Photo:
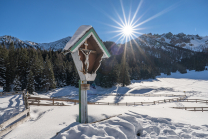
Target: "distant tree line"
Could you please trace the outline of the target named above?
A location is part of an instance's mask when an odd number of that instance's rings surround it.
[[[129,85],[132,80],[153,79],[162,72],[169,75],[173,72],[179,71],[181,73],[187,73],[186,69],[200,71],[204,70],[206,65],[208,64],[208,56],[206,52],[198,53],[181,49],[171,48],[171,50],[165,50],[160,47],[147,47],[145,43],[128,42],[126,45],[117,44],[108,41],[104,43],[111,54],[110,59],[103,59],[100,67],[97,72],[97,76],[95,81],[96,85],[107,88],[111,87],[117,84],[121,84],[123,86]],[[71,56],[70,54],[64,55],[60,51],[46,50],[42,50],[31,48],[15,48],[13,43],[11,43],[8,49],[5,45],[0,45],[0,86],[3,86],[4,91],[17,91],[27,89],[30,93],[34,91],[47,91],[57,87],[61,87],[69,85],[78,87],[79,76]]]

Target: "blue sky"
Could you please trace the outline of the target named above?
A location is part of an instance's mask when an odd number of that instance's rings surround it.
[[[47,0],[0,0],[0,15],[1,19],[0,24],[0,36],[9,35],[16,37],[22,40],[27,40],[42,43],[52,42],[74,34],[80,25],[92,25],[100,37],[104,41],[116,41],[119,37],[111,38],[119,33],[112,33],[112,31],[118,30],[108,25],[119,26],[110,18],[112,18],[121,23],[115,11],[123,18],[121,3],[119,0]],[[200,36],[204,36],[208,35],[208,0],[144,0],[135,19],[142,17],[137,23],[138,24],[161,12],[163,13],[159,16],[139,26],[139,28],[143,28],[139,33],[156,33],[160,34],[170,32],[174,34],[180,33],[182,32],[186,34],[199,34]],[[140,2],[139,0],[122,0],[127,19],[129,14],[131,10],[131,17],[132,17]]]

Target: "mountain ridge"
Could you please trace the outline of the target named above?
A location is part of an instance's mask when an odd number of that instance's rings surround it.
[[[169,33],[165,33],[161,34],[162,35],[156,34],[152,35],[152,33],[144,34],[135,39],[138,44],[145,43],[146,46],[149,47],[159,47],[163,49],[164,49],[164,46],[171,45],[169,46],[181,48],[197,52],[208,51],[208,36],[202,37],[198,35],[187,35],[183,33],[179,33],[174,35],[170,32]],[[47,43],[38,43],[30,41],[23,41],[15,37],[7,35],[3,35],[5,36],[0,36],[0,44],[3,44],[7,46],[7,47],[13,42],[15,47],[17,48],[22,47],[29,47],[38,48],[44,50],[50,50],[48,49],[58,50],[63,49],[66,44],[71,38],[70,36],[63,38],[53,42]]]
[[[66,37],[56,41],[48,43],[38,43],[30,41],[23,41],[15,37],[7,35],[3,35],[5,36],[0,36],[0,44],[5,45],[8,47],[12,42],[13,42],[13,43],[15,47],[16,48],[25,47],[23,48],[28,48],[28,47],[45,50],[53,49],[54,50],[58,50],[63,49],[63,48],[66,44],[71,38],[70,36]]]

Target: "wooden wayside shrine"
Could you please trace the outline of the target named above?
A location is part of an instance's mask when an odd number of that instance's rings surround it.
[[[87,99],[87,92],[90,88],[88,84],[87,85],[87,81],[94,81],[96,77],[96,72],[100,66],[101,62],[103,58],[109,58],[110,54],[97,34],[92,26],[86,25],[81,25],[72,37],[71,39],[66,45],[63,50],[63,53],[66,54],[70,52],[80,77],[79,86],[79,122],[82,123],[88,123]]]

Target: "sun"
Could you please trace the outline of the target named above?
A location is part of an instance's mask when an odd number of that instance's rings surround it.
[[[125,25],[124,27],[123,25],[122,31],[125,36],[131,36],[133,32],[133,27],[130,25]]]
[[[117,34],[110,39],[117,38],[118,36],[118,39],[114,42],[117,43],[124,43],[128,42],[132,40],[135,41],[135,38],[138,38],[138,34],[139,35],[145,34],[141,32],[140,31],[146,28],[141,28],[141,24],[142,25],[154,19],[175,8],[178,5],[173,5],[154,15],[142,21],[141,20],[144,15],[145,14],[140,14],[140,16],[137,16],[144,0],[140,0],[140,1],[135,11],[136,12],[132,12],[130,8],[129,12],[130,13],[126,15],[126,14],[122,0],[120,0],[122,12],[124,14],[121,15],[120,16],[115,8],[114,9],[117,16],[118,17],[114,18],[107,14],[106,15],[112,20],[116,23],[116,25],[106,24],[107,25],[112,27],[117,30],[111,31],[111,33],[115,33]],[[123,18],[122,16],[123,15]],[[117,19],[119,20],[116,20]]]

